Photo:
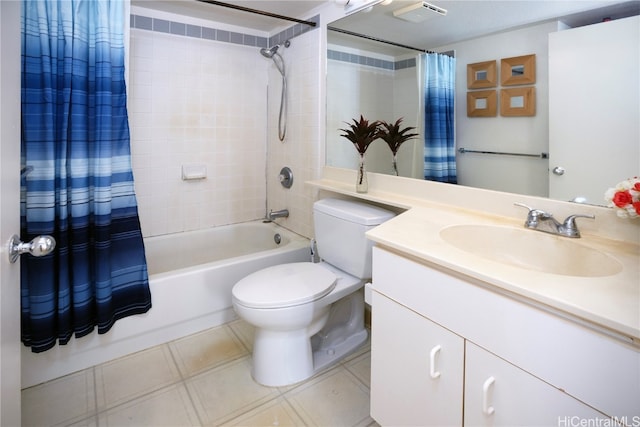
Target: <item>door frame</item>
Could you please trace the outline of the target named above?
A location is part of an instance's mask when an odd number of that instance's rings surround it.
[[[0,1],[0,196],[0,389],[0,426],[21,426],[21,354],[20,331],[20,261],[11,264],[8,259],[8,242],[12,235],[20,232],[20,119],[20,53],[20,21],[21,1]]]

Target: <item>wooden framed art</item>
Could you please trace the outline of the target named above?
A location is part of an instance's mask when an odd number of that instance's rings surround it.
[[[488,61],[470,64],[467,65],[467,79],[468,89],[475,89],[496,87],[497,83],[497,64],[495,60],[491,61]]]
[[[535,54],[521,56],[501,59],[501,67],[500,71],[501,75],[501,85],[506,86],[532,84],[536,82],[536,73]]]
[[[510,117],[531,116],[535,116],[536,106],[535,87],[531,86],[530,87],[526,87],[502,89],[501,92],[500,112],[501,116]]]
[[[479,91],[467,92],[467,117],[495,117],[497,113],[497,95],[496,90],[486,90],[484,91]]]

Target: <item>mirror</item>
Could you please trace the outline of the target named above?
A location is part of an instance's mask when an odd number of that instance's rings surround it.
[[[550,186],[558,176],[549,171],[559,166],[550,147],[549,94],[549,34],[563,30],[638,15],[640,11],[640,2],[594,1],[551,2],[527,1],[474,1],[434,0],[435,5],[448,10],[446,16],[430,16],[426,22],[407,22],[393,17],[393,11],[417,1],[394,0],[390,5],[377,4],[370,12],[361,11],[328,24],[327,109],[326,163],[331,166],[356,169],[357,153],[347,140],[338,136],[345,123],[364,114],[366,119],[393,122],[402,116],[404,126],[416,127],[415,133],[423,134],[420,80],[421,71],[420,50],[452,52],[456,59],[456,136],[458,184],[522,194],[571,200],[582,195],[579,189],[571,198],[550,192]],[[398,153],[398,169],[401,176],[422,179],[424,152],[422,138],[404,142]],[[383,141],[375,141],[366,153],[367,171],[392,174],[391,155]],[[626,175],[616,180],[604,179],[595,196],[588,198],[587,203],[603,204],[602,194]],[[594,172],[602,169],[601,156],[595,155],[595,164],[582,163],[581,167]],[[640,163],[636,160],[625,174],[636,175],[640,172]],[[572,113],[579,116],[584,101],[574,103]],[[597,79],[603,84],[609,79],[601,74]],[[524,77],[530,79],[533,71],[533,83],[521,82]],[[479,84],[476,89],[467,86],[472,80]],[[620,112],[622,116],[638,119],[628,112]],[[368,38],[356,37],[350,33],[365,34]],[[583,152],[585,147],[577,147],[575,152]],[[637,135],[632,143],[640,146]],[[353,67],[360,67],[358,74],[354,74]],[[606,109],[616,109],[614,103]]]

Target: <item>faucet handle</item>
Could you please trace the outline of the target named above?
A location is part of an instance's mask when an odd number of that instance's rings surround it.
[[[584,218],[595,219],[595,215],[579,214],[575,214],[567,217],[563,223],[564,235],[571,237],[580,237],[580,233],[577,227],[575,220],[577,218]]]
[[[515,207],[516,206],[523,207],[529,210],[530,212],[534,210],[535,209],[525,204],[518,202],[514,202]]]
[[[529,210],[528,216],[525,225],[528,226],[535,225],[538,219],[538,218],[547,219],[554,217],[552,214],[542,210],[534,208],[519,202],[515,202],[514,205],[518,206],[523,207]]]
[[[529,215],[532,216],[536,216],[540,215],[544,217],[550,217],[553,215],[545,211],[535,208],[533,208],[525,204],[517,202],[513,204],[517,206],[523,207],[529,210]]]

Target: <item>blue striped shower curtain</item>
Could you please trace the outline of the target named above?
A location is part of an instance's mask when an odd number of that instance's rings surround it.
[[[448,183],[457,183],[455,147],[455,107],[454,103],[455,97],[455,69],[456,62],[455,58],[442,54],[430,53],[423,55],[424,83],[425,139],[424,170],[424,176],[426,180],[430,180]]]
[[[99,333],[106,333],[119,318],[148,311],[151,307],[147,268],[132,177],[124,72],[124,30],[126,25],[124,0],[22,0],[22,166],[32,166],[33,170],[22,182],[21,213],[21,239],[27,241],[40,234],[51,234],[57,241],[56,251],[42,258],[22,257],[21,280],[22,342],[36,352],[46,351],[57,343],[66,344],[73,335],[78,338],[92,332],[96,326]]]

